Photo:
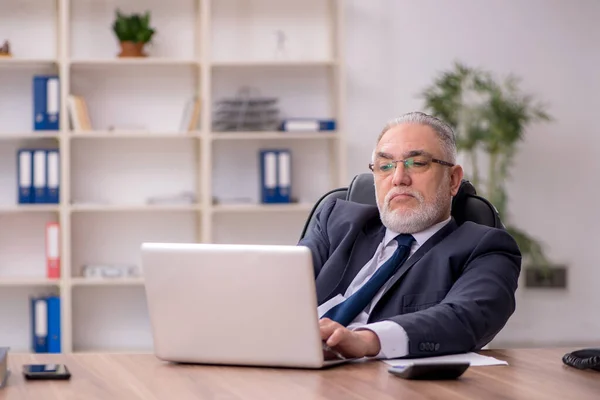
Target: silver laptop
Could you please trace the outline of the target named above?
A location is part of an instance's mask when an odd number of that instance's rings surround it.
[[[319,368],[349,361],[339,357],[332,360],[325,360],[319,329],[312,257],[309,249],[301,246],[144,243],[141,248],[146,297],[154,343],[154,352],[158,358],[171,362],[282,367]]]

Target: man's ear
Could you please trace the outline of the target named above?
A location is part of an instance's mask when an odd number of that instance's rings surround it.
[[[464,171],[460,165],[455,165],[457,166],[452,167],[450,178],[451,182],[450,183],[451,196],[456,196],[461,184],[464,175]]]

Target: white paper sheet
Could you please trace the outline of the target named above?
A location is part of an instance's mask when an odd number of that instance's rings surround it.
[[[509,365],[506,361],[499,360],[493,357],[485,356],[471,352],[469,353],[459,354],[424,358],[404,359],[396,359],[384,360],[385,363],[391,366],[406,366],[410,364],[415,364],[435,362],[463,362],[465,361],[470,362],[470,366],[480,366],[503,365]]]

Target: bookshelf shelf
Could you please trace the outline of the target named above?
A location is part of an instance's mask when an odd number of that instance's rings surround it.
[[[159,132],[135,131],[72,131],[69,136],[73,139],[81,140],[88,139],[190,139],[200,137],[200,131],[183,132]]]
[[[72,68],[85,67],[109,67],[116,66],[114,67],[125,66],[181,66],[198,67],[201,65],[200,61],[189,59],[177,59],[150,57],[144,58],[117,58],[95,59],[90,59],[70,60],[69,63]]]
[[[220,204],[214,205],[212,209],[214,213],[263,213],[300,212],[307,212],[311,210],[314,204],[306,203],[293,203],[291,204]]]
[[[19,67],[17,68],[25,67],[54,67],[58,65],[58,60],[52,59],[35,59],[8,57],[0,57],[0,67]]]
[[[210,136],[212,140],[252,140],[275,139],[308,140],[334,139],[338,137],[337,133],[323,132],[268,132],[213,132]]]
[[[58,139],[60,136],[60,132],[55,131],[51,131],[45,132],[39,131],[37,132],[24,132],[4,133],[0,133],[0,141],[25,140],[53,139]]]
[[[198,0],[97,2],[90,0],[29,1],[9,0],[9,6],[0,21],[12,27],[11,48],[15,58],[0,58],[0,105],[0,131],[0,179],[8,189],[0,194],[0,283],[2,300],[22,326],[29,320],[28,297],[57,291],[61,300],[61,343],[63,352],[91,352],[152,351],[152,340],[145,301],[144,278],[92,279],[83,277],[86,265],[140,265],[140,246],[142,242],[295,244],[306,217],[321,194],[346,184],[344,104],[343,0]],[[258,126],[247,131],[221,132],[214,120],[223,114],[219,101],[240,95],[246,87],[265,97],[277,98],[278,120],[300,118],[336,121],[336,131],[306,132],[258,131]],[[24,148],[58,148],[60,156],[60,204],[13,204],[18,197],[18,150]],[[121,58],[111,25],[117,7],[129,13],[148,11],[157,34],[144,58]],[[300,203],[260,204],[260,152],[268,147],[290,151],[291,196]],[[59,77],[59,131],[33,131],[33,77],[52,74]],[[46,226],[59,222],[60,280],[26,277],[47,275]],[[0,331],[0,342],[15,348],[27,348],[29,330],[15,336]],[[279,30],[286,36],[284,54],[280,54],[276,34]],[[77,110],[74,128],[69,110]]]
[[[46,286],[58,286],[62,283],[60,279],[37,278],[19,277],[0,277],[0,287],[23,287]]]
[[[142,354],[153,353],[153,347],[128,348],[122,349],[113,349],[108,351],[104,348],[100,348],[93,349],[88,349],[82,350],[76,349],[73,353],[85,355],[91,355],[100,354],[104,355],[109,354],[119,354],[119,355],[123,354],[127,355],[128,354]]]
[[[77,278],[72,278],[71,282],[73,286],[144,286],[144,278],[91,278],[79,277]]]
[[[21,213],[30,213],[34,212],[38,213],[55,212],[60,212],[60,205],[44,204],[15,204],[13,205],[0,205],[0,214]]]
[[[229,61],[214,61],[211,63],[211,67],[216,68],[274,68],[297,67],[333,67],[337,66],[337,62],[334,60],[257,60],[253,61],[237,60],[233,60]]]
[[[151,204],[129,204],[131,205],[123,204],[74,204],[69,207],[72,212],[92,212],[96,213],[109,212],[193,212],[201,210],[198,205],[190,204],[159,204],[155,205]]]

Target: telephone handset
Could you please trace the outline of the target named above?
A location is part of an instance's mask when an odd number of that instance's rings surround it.
[[[565,354],[562,359],[563,363],[569,366],[579,369],[592,369],[600,372],[600,348],[588,348],[579,350],[569,353]]]

